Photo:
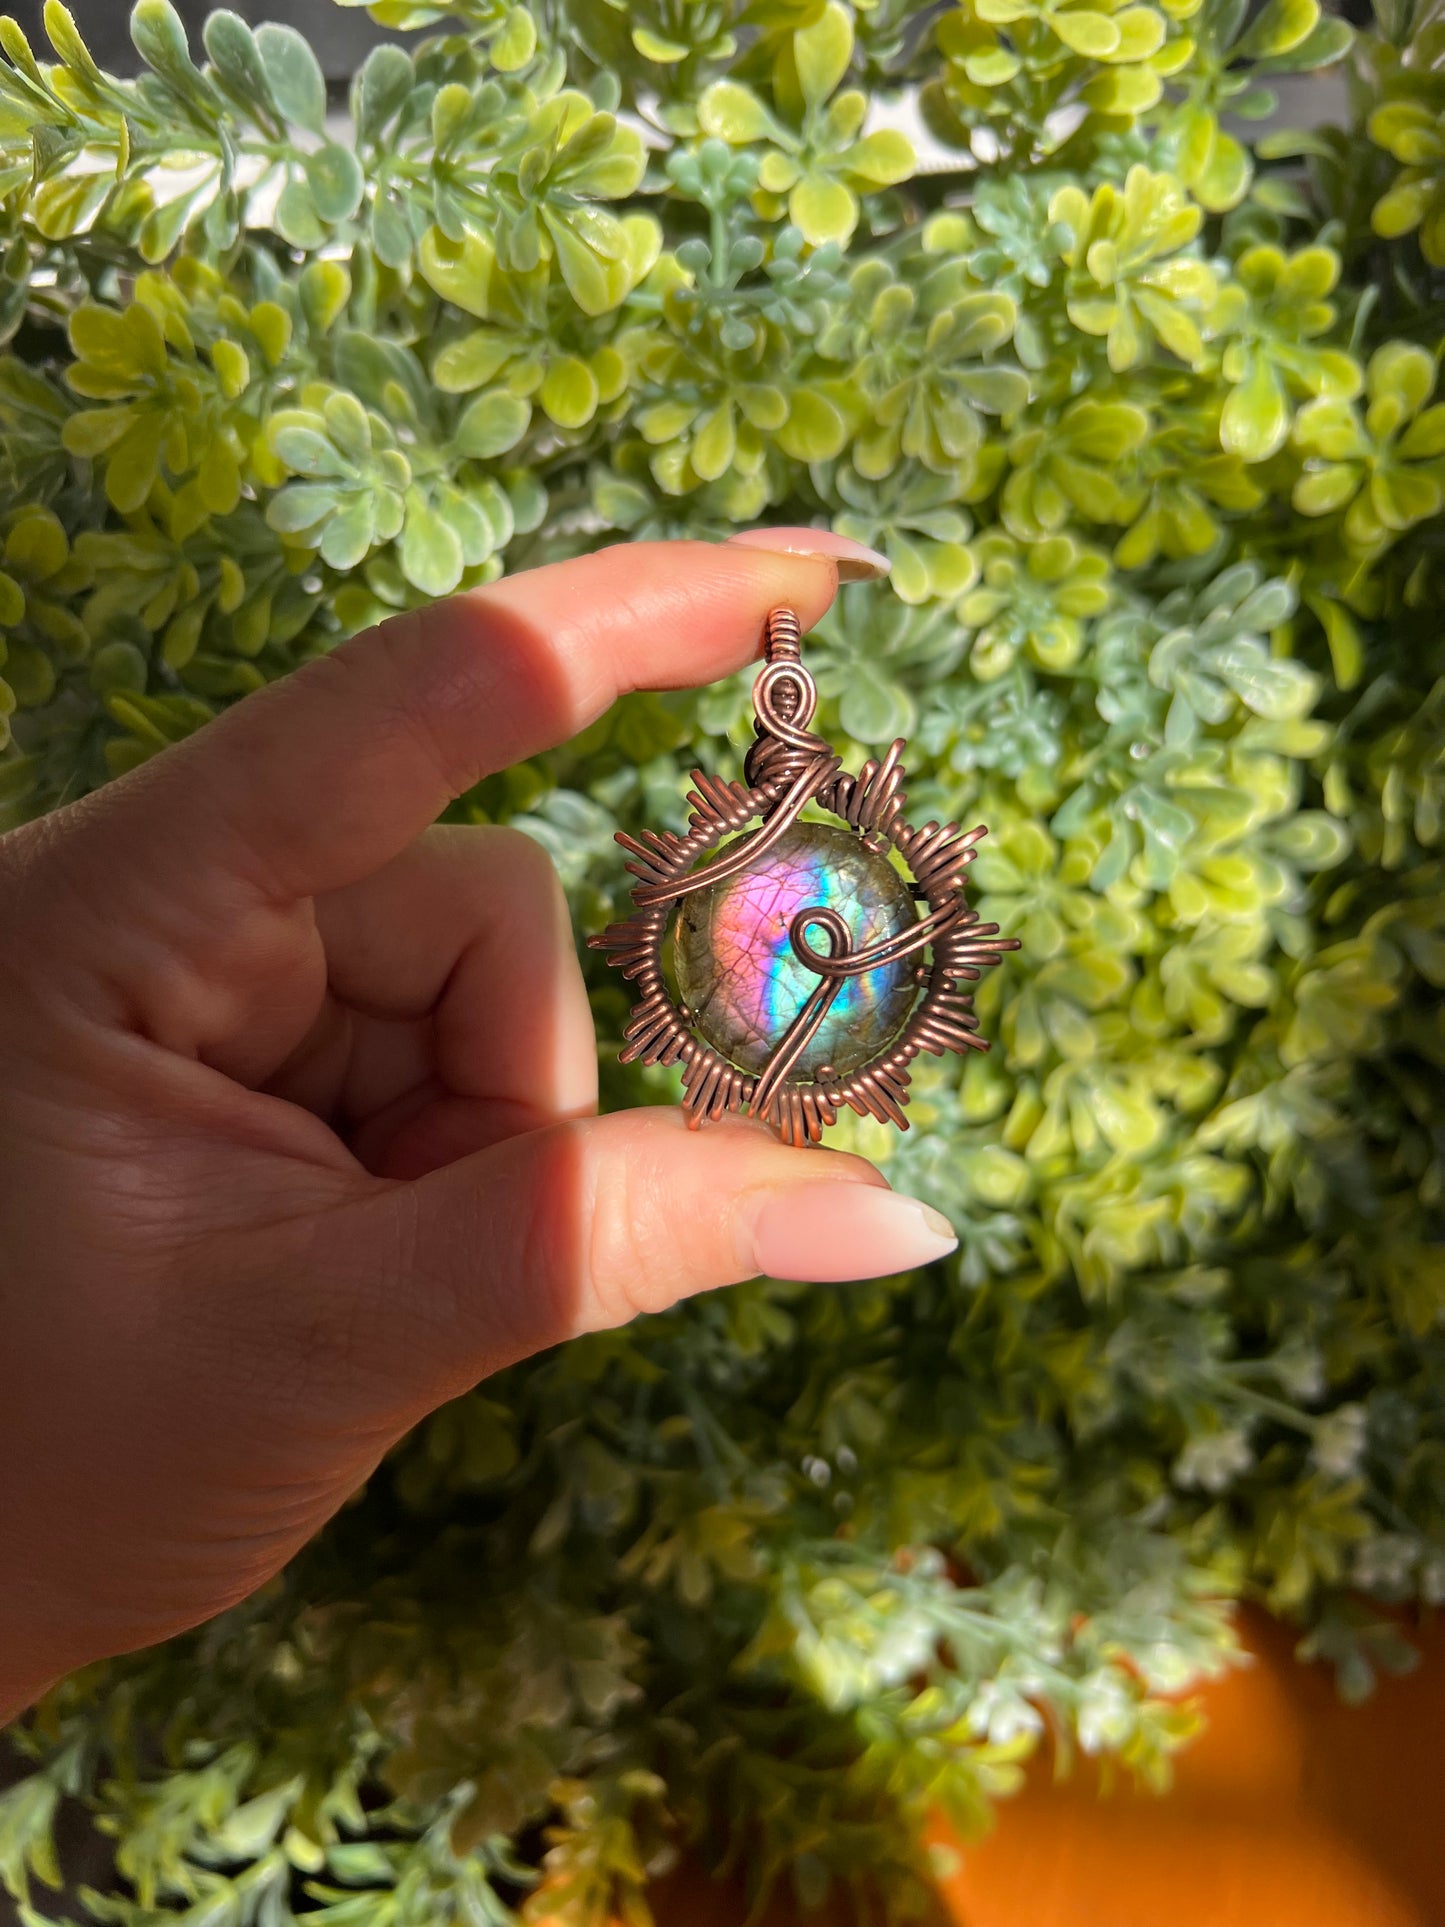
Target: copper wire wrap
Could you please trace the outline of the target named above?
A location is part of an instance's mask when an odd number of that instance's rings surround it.
[[[780,607],[766,619],[763,666],[754,684],[755,734],[739,784],[694,770],[688,834],[644,831],[639,840],[618,832],[634,876],[633,915],[588,940],[638,987],[639,996],[624,1032],[623,1061],[682,1065],[683,1103],[692,1124],[739,1110],[771,1123],[785,1142],[816,1143],[844,1106],[905,1128],[912,1059],[924,1052],[986,1050],[969,995],[958,989],[1019,945],[966,906],[962,880],[984,831],[931,822],[916,830],[903,817],[903,739],[852,776],[811,725],[817,704],[817,685],[802,661],[800,624],[794,611]],[[668,918],[684,897],[737,876],[777,842],[812,801],[857,830],[871,849],[894,849],[914,878],[914,895],[928,906],[913,928],[856,951],[844,919],[824,905],[804,908],[790,922],[791,949],[819,980],[759,1074],[743,1072],[695,1034],[668,990],[661,962]],[[805,1081],[791,1075],[846,979],[928,950],[919,1000],[892,1045],[852,1075]],[[757,824],[710,862],[701,861],[719,841]],[[824,933],[829,949],[816,948],[809,932]]]

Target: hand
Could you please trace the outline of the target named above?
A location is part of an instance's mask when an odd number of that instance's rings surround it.
[[[736,1120],[691,1133],[671,1107],[597,1118],[593,1029],[561,892],[542,850],[518,831],[428,827],[478,778],[575,734],[625,690],[709,682],[756,651],[767,610],[787,602],[811,625],[833,597],[838,569],[828,555],[691,543],[623,548],[516,577],[422,615],[398,617],[257,696],[105,790],[0,840],[0,1702],[2,1719],[75,1665],[162,1639],[237,1601],[279,1569],[422,1414],[533,1351],[756,1273],[836,1279],[904,1268],[949,1248],[937,1215],[893,1194],[861,1159],[782,1147],[764,1128]]]

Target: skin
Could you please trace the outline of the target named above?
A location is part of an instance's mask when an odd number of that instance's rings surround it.
[[[420,1417],[511,1361],[756,1272],[749,1226],[793,1190],[883,1185],[870,1165],[832,1152],[790,1150],[743,1121],[690,1133],[673,1108],[597,1117],[593,1028],[559,885],[539,847],[512,830],[431,828],[447,803],[487,774],[572,736],[626,690],[705,684],[755,655],[767,610],[785,602],[811,627],[834,597],[838,569],[828,557],[689,543],[631,546],[514,577],[426,614],[399,617],[296,673],[108,788],[0,840],[0,1639],[0,1720],[78,1665],[167,1638],[238,1601],[279,1570]]]

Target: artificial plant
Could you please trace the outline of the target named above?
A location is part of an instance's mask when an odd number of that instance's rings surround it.
[[[114,1872],[85,1904],[120,1927],[241,1927],[646,1922],[648,1880],[683,1852],[813,1902],[839,1883],[899,1920],[928,1907],[927,1815],[977,1822],[1039,1744],[1109,1756],[1158,1781],[1192,1722],[1178,1691],[1232,1660],[1231,1602],[1246,1595],[1296,1619],[1353,1694],[1405,1653],[1371,1604],[1445,1600],[1445,1245],[1442,1234],[1445,403],[1435,398],[1445,290],[1445,18],[1436,5],[1386,0],[1361,34],[1307,0],[975,0],[919,10],[895,0],[376,0],[375,18],[414,37],[373,52],[341,107],[297,33],[218,11],[193,46],[167,0],[135,8],[139,81],[102,74],[59,0],[47,3],[48,53],[0,22],[0,604],[9,731],[0,787],[11,820],[61,805],[385,614],[599,542],[812,519],[888,549],[892,583],[846,593],[815,648],[826,730],[848,752],[913,733],[914,811],[994,825],[973,880],[1022,956],[981,988],[993,1055],[919,1077],[909,1137],[838,1130],[957,1225],[960,1255],[930,1272],[837,1291],[759,1282],[543,1357],[437,1413],[278,1583],[196,1635],[68,1681],[13,1735],[22,1777],[0,1800],[0,1873],[32,1925],[47,1918],[59,1803],[75,1799],[113,1844]],[[522,823],[554,852],[585,933],[625,896],[613,830],[678,819],[692,761],[740,765],[749,707],[746,679],[697,694],[631,697],[577,743],[481,784],[457,818]],[[1275,79],[1345,70],[1349,125],[1279,132]],[[610,1102],[667,1099],[669,1078],[616,1067],[623,992],[594,975]],[[901,110],[913,104],[947,165],[920,172]]]

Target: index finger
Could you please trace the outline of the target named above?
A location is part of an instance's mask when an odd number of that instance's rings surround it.
[[[273,901],[298,899],[352,883],[397,855],[454,799],[488,774],[569,738],[630,690],[698,686],[732,671],[758,653],[768,611],[785,603],[808,627],[826,610],[837,588],[837,566],[829,556],[689,541],[617,546],[508,578],[430,609],[394,617],[251,698],[112,788],[129,788],[124,825],[114,817],[118,858],[129,868],[147,844],[134,813],[164,828],[165,865],[172,891],[212,881]]]

